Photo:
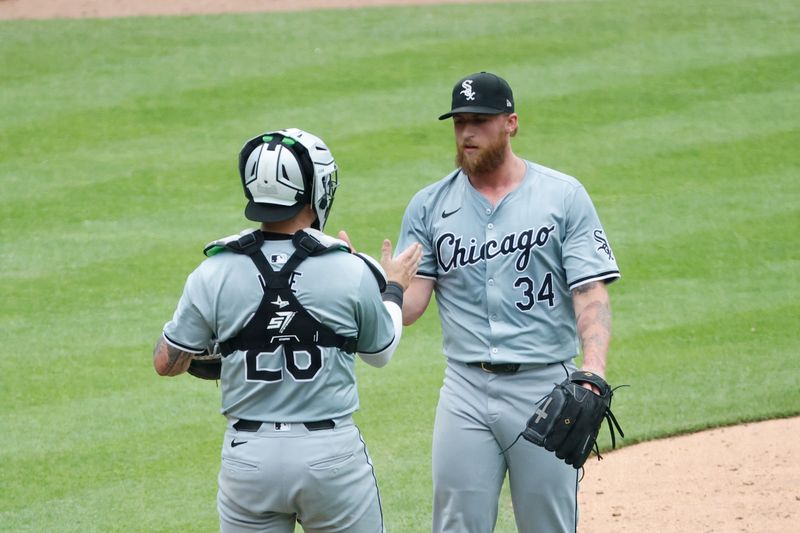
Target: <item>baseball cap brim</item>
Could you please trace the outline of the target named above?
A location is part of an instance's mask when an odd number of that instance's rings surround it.
[[[495,115],[500,114],[507,113],[510,111],[500,110],[495,108],[476,106],[466,106],[453,109],[439,117],[439,120],[443,120],[451,117],[456,114],[462,113],[485,114]]]
[[[291,219],[301,211],[306,204],[299,202],[293,205],[287,206],[282,206],[278,205],[257,203],[250,199],[245,209],[245,215],[248,220],[259,222],[280,222]]]

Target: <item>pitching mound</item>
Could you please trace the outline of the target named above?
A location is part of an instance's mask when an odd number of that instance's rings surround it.
[[[735,532],[768,533],[796,531],[800,515],[800,417],[715,429],[689,435],[638,444],[609,453],[599,462],[588,462],[579,498],[581,507],[581,531],[588,533],[604,531],[639,533],[647,531],[662,533],[731,533]]]

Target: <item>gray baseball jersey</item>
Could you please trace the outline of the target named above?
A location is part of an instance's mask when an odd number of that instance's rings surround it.
[[[463,362],[520,363],[549,363],[570,360],[579,350],[571,292],[577,286],[597,280],[612,281],[620,276],[617,264],[594,207],[585,189],[575,178],[526,160],[527,171],[521,184],[494,206],[471,186],[465,173],[458,171],[423,189],[414,196],[405,212],[397,248],[401,250],[414,242],[422,243],[424,255],[417,275],[435,280],[435,292],[442,326],[444,354],[450,359]]]
[[[290,353],[279,346],[275,352],[258,354],[257,368],[272,376],[268,381],[248,378],[246,371],[245,353],[237,350],[223,359],[221,385],[223,414],[237,418],[288,423],[334,419],[353,413],[359,407],[354,368],[354,355],[333,347],[321,347],[321,367],[309,377],[310,355],[305,352]],[[387,347],[394,340],[394,329],[391,318],[382,301],[376,279],[363,260],[344,252],[332,252],[308,258],[301,263],[291,278],[291,288],[297,299],[313,317],[340,335],[358,338],[356,351],[362,354],[376,353]],[[184,351],[201,353],[216,340],[224,341],[236,335],[253,316],[264,294],[257,268],[247,254],[221,253],[205,259],[189,276],[173,318],[163,327],[166,340]],[[286,236],[268,234],[261,249],[275,271],[285,263],[294,250],[291,239]],[[279,329],[292,318],[278,313],[272,325]],[[283,302],[274,302],[278,309]]]

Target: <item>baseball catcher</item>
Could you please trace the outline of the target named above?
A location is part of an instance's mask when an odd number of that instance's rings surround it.
[[[581,468],[592,450],[601,458],[596,441],[603,419],[607,420],[613,448],[616,444],[614,427],[621,437],[625,436],[610,408],[613,390],[606,381],[598,375],[590,372],[576,371],[561,383],[557,384],[549,394],[537,402],[537,409],[527,422],[526,427],[521,436],[533,443],[555,453],[557,457],[577,469]],[[584,383],[592,385],[599,393],[584,387]]]
[[[319,533],[377,533],[386,531],[374,467],[353,416],[359,405],[355,366],[357,359],[377,368],[388,364],[402,335],[403,292],[415,275],[422,255],[421,244],[412,244],[393,258],[391,241],[384,239],[380,262],[353,251],[345,241],[323,233],[338,184],[338,167],[327,145],[318,137],[297,127],[260,134],[247,141],[239,152],[239,174],[247,202],[244,215],[261,227],[213,241],[204,248],[205,259],[189,274],[171,320],[166,323],[152,355],[154,367],[160,376],[176,376],[187,372],[198,379],[219,380],[221,410],[227,419],[218,478],[217,507],[221,533],[295,531],[298,523],[304,531]]]

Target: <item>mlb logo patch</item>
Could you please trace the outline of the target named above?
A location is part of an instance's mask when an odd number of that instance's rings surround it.
[[[281,265],[285,264],[288,260],[288,255],[283,253],[277,254],[271,254],[269,257],[269,262],[274,265]]]

